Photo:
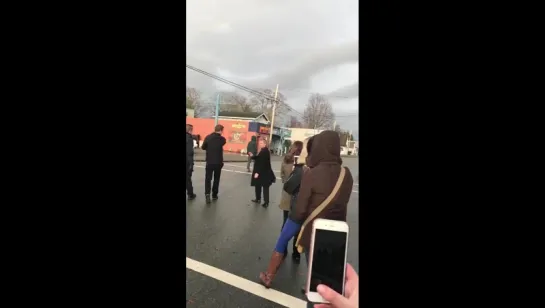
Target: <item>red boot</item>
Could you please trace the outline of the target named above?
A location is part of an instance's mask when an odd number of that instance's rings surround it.
[[[285,255],[281,253],[274,251],[271,257],[268,268],[266,272],[261,272],[259,276],[260,280],[260,281],[266,288],[270,288],[270,287],[275,276],[277,272],[285,257]]]

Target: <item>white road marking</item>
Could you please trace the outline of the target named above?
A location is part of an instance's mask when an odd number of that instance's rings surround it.
[[[186,268],[190,269],[245,291],[283,306],[288,307],[306,307],[306,301],[300,299],[273,289],[267,289],[263,286],[259,284],[214,267],[186,257]]]
[[[223,169],[222,167],[222,171],[224,171],[236,173],[242,174],[251,175],[251,173],[245,171],[245,172],[235,170],[227,169]],[[194,165],[194,167],[202,168],[206,168],[205,167],[204,165]],[[352,191],[352,192],[359,193],[359,191],[353,190]],[[280,177],[276,177],[276,179],[281,180],[281,178]]]

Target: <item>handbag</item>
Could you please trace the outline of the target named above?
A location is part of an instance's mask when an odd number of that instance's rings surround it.
[[[328,197],[314,210],[304,222],[301,227],[298,237],[297,236],[296,246],[299,253],[304,253],[304,247],[299,244],[303,234],[305,226],[324,210],[327,205],[331,202],[339,190],[344,178],[346,171],[344,166],[341,170],[339,177],[332,191]]]
[[[301,180],[302,180],[303,168],[294,168],[294,169],[288,178],[285,182],[282,189],[290,195],[294,195],[297,191],[300,186]]]

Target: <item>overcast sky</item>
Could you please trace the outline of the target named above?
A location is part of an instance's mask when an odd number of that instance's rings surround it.
[[[274,0],[187,0],[187,64],[251,88],[269,88],[273,90],[279,84],[279,91],[287,97],[287,103],[302,114],[310,93],[315,92],[327,95],[337,116],[337,122],[343,129],[352,130],[357,140],[358,106],[358,0]],[[217,91],[235,91],[244,93],[237,89],[186,68],[187,82],[188,86],[197,88],[206,100],[211,100],[212,94]]]

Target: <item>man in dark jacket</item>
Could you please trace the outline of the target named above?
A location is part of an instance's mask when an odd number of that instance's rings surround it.
[[[193,170],[194,160],[194,148],[193,150],[194,145],[192,133],[193,126],[189,124],[186,124],[186,189],[188,197],[188,200],[192,200],[196,198],[196,194],[193,193],[192,178],[191,180]]]
[[[206,203],[210,203],[210,193],[212,189],[212,200],[218,200],[219,185],[221,172],[223,165],[223,147],[226,143],[226,139],[222,135],[224,127],[221,125],[216,125],[213,133],[205,137],[201,148],[206,151],[205,185],[205,191]],[[213,184],[211,190],[211,183],[213,177]]]
[[[250,172],[251,172],[250,165],[252,160],[252,156],[256,156],[257,154],[257,145],[256,136],[252,136],[251,139],[252,140],[248,143],[247,150],[248,159],[247,166],[247,171]]]

